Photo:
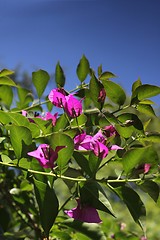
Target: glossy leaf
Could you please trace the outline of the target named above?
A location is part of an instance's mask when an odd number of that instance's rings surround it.
[[[86,115],[82,114],[80,116],[76,118],[71,121],[71,126],[74,127],[79,127],[77,126],[81,127],[84,126],[87,120],[87,119]]]
[[[122,161],[124,169],[126,173],[126,174],[130,173],[133,168],[137,167],[142,164],[144,163],[148,163],[152,164],[156,162],[158,158],[156,151],[150,146],[146,147],[138,148],[134,148],[126,152],[123,157]]]
[[[29,129],[23,126],[19,126],[13,125],[12,127],[11,125],[10,131],[10,135],[11,141],[15,154],[18,159],[20,159],[22,151],[23,144],[25,143],[26,145],[30,145],[32,142],[32,137],[31,133]]]
[[[50,78],[49,74],[45,71],[40,69],[40,70],[37,71],[32,73],[32,80],[37,92],[38,97],[40,98],[42,95],[47,85]]]
[[[6,112],[0,110],[0,122],[4,124],[13,123],[18,126],[24,126],[28,127],[29,126],[29,122],[26,117],[25,117],[21,114],[20,113]]]
[[[56,217],[57,217],[59,204],[54,189],[49,187],[48,185],[35,179],[34,180],[34,184],[36,199],[39,207],[40,213],[40,217],[41,223],[45,233],[45,234],[48,239],[50,229],[52,227]]]
[[[89,73],[89,71],[90,67],[89,62],[85,56],[84,54],[80,60],[79,64],[78,64],[76,72],[77,72],[77,75],[80,81],[83,82],[86,78]]]
[[[58,159],[56,161],[60,170],[62,170],[66,165],[70,159],[73,153],[74,149],[74,144],[72,139],[67,135],[63,133],[54,133],[51,137],[50,139],[51,145],[53,148],[54,149],[58,146],[66,146],[65,148],[61,149],[58,153]]]
[[[109,99],[114,103],[119,105],[120,106],[124,104],[126,100],[126,95],[122,87],[119,85],[111,81],[102,80],[102,82],[106,91],[106,94]]]
[[[55,80],[58,88],[59,87],[64,87],[65,83],[65,77],[62,67],[61,68],[59,61],[56,66],[55,73]]]

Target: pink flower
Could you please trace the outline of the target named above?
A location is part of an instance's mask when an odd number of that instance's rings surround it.
[[[55,151],[47,144],[42,144],[34,151],[26,153],[28,154],[28,155],[36,158],[39,162],[41,166],[45,168],[49,168],[53,169],[54,167],[54,162],[57,160],[58,156],[58,152],[62,149],[66,147],[64,146],[57,146],[55,150]]]
[[[78,199],[77,202],[77,207],[70,210],[66,210],[65,212],[69,217],[74,218],[74,219],[82,222],[95,223],[100,223],[102,222],[100,218],[99,217],[98,213],[96,209],[92,207],[87,205],[83,205],[80,203],[80,199]]]
[[[102,143],[98,141],[93,140],[91,144],[92,147],[91,148],[96,156],[100,158],[101,159],[105,158],[108,154],[109,150],[107,146]]]
[[[98,141],[105,144],[106,140],[106,139],[102,133],[102,132],[100,129],[93,137],[93,141]]]
[[[106,137],[110,137],[114,135],[117,136],[119,135],[114,126],[112,125],[110,125],[103,128],[104,131],[103,132]]]
[[[66,97],[65,99],[66,94],[65,90],[62,88],[58,88],[51,90],[51,91],[48,97],[49,99],[52,103],[54,105],[60,108],[63,108],[64,107],[66,102]]]
[[[66,96],[65,99],[66,97],[66,102],[64,108],[68,116],[74,118],[80,116],[82,113],[82,106],[81,101],[77,100],[74,96],[70,94],[71,95]]]
[[[106,96],[106,92],[104,88],[101,88],[100,93],[99,91],[98,102],[100,102],[104,103]]]
[[[151,165],[146,163],[144,165],[144,174],[148,173],[151,167]]]
[[[59,113],[55,113],[53,116],[50,112],[46,112],[45,116],[44,117],[40,117],[41,119],[46,120],[52,120],[52,125],[55,126],[56,124],[56,122],[58,114]]]
[[[74,141],[75,149],[78,150],[91,150],[91,144],[92,136],[88,135],[84,132],[85,133],[80,134],[76,136],[75,135]]]

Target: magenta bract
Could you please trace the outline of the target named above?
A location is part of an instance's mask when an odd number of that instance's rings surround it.
[[[65,106],[66,100],[65,95],[66,97],[66,93],[63,88],[58,88],[51,90],[51,91],[48,97],[49,99],[52,103],[54,105],[60,108],[63,108]]]
[[[66,210],[65,213],[70,217],[76,219],[74,220],[78,220],[82,222],[95,223],[100,223],[102,222],[100,218],[99,217],[98,213],[96,209],[92,207],[87,205],[83,206],[81,205],[80,200],[79,198],[77,201],[77,207],[70,210]]]
[[[58,113],[55,113],[53,116],[50,112],[46,112],[46,113],[44,117],[40,117],[44,120],[52,120],[52,125],[55,126],[56,124]]]
[[[74,118],[80,116],[82,113],[82,106],[81,101],[77,100],[74,96],[70,94],[71,95],[66,96],[65,99],[66,97],[66,102],[64,108],[68,116]]]
[[[49,168],[53,169],[54,167],[54,163],[57,159],[58,157],[58,153],[61,149],[65,147],[66,146],[60,146],[56,147],[55,151],[47,144],[42,144],[34,151],[26,153],[28,154],[28,155],[36,158],[39,162],[41,166],[45,168]]]
[[[80,134],[76,136],[75,135],[74,141],[76,151],[77,150],[91,150],[91,144],[92,136],[85,134],[87,133],[84,133]]]

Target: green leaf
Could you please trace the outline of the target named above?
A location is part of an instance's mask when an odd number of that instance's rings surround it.
[[[156,143],[160,143],[160,134],[158,133],[150,133],[148,134],[144,137],[141,139],[139,140],[146,141]]]
[[[54,131],[56,131],[66,128],[66,127],[69,123],[67,117],[66,119],[66,114],[65,113],[63,114],[57,119],[55,127],[54,126]]]
[[[139,187],[145,192],[148,193],[151,198],[152,198],[156,203],[159,197],[159,192],[160,190],[158,184],[150,180],[145,180],[144,182],[140,183]]]
[[[156,162],[158,158],[157,153],[151,146],[146,146],[148,147],[138,148],[134,148],[126,152],[123,157],[122,161],[124,169],[126,173],[126,174],[130,173],[132,169],[144,163],[148,163],[152,164]]]
[[[11,163],[12,161],[7,155],[1,154],[1,158],[2,162],[7,163]]]
[[[108,213],[113,216],[114,216],[114,213],[106,195],[102,187],[95,181],[89,182],[89,181],[85,183],[84,184],[80,189],[81,199],[82,203],[84,203],[88,204],[93,207],[97,209]]]
[[[4,85],[17,87],[17,86],[12,79],[6,76],[2,76],[1,78],[0,76],[0,85]]]
[[[92,175],[92,173],[89,166],[89,162],[85,156],[81,153],[77,151],[76,150],[73,154],[73,156],[76,161],[81,168],[85,173],[91,177]]]
[[[152,85],[147,84],[143,84],[145,85],[142,85],[136,88],[134,92],[133,93],[133,97],[137,97],[139,101],[143,100],[147,98],[153,97],[159,94],[160,94],[160,87]]]
[[[119,105],[120,106],[124,104],[126,100],[126,95],[122,87],[119,85],[111,81],[102,80],[102,82],[106,91],[106,94],[109,99],[114,103]]]
[[[0,77],[5,76],[6,76],[14,74],[14,71],[6,69],[4,69],[0,71]]]
[[[92,151],[91,151],[89,155],[89,166],[92,172],[92,177],[95,177],[95,175],[101,162],[101,160],[96,156],[95,155]]]
[[[21,114],[20,113],[6,112],[0,110],[0,122],[4,124],[13,123],[18,126],[24,126],[28,127],[29,126],[29,122],[28,119]]]
[[[55,73],[55,80],[58,88],[59,87],[64,87],[65,83],[65,77],[62,67],[61,68],[59,61],[56,66]]]
[[[12,145],[17,158],[20,159],[22,151],[23,144],[25,143],[26,145],[30,145],[32,142],[32,137],[31,133],[29,129],[23,126],[19,126],[13,125],[12,127],[11,125],[10,132],[11,143]]]
[[[121,123],[122,124],[116,124],[116,128],[118,132],[121,136],[125,138],[129,138],[133,133],[139,133],[143,134],[143,125],[139,118],[138,119],[137,115],[130,113],[124,113],[120,115],[119,114],[118,119]]]
[[[92,76],[90,80],[89,87],[90,98],[91,98],[96,108],[97,107],[99,109],[103,108],[102,107],[102,103],[98,101],[100,91],[103,87],[103,86],[99,80],[98,80],[94,74],[92,74]]]
[[[84,126],[87,120],[87,119],[86,115],[82,114],[80,116],[76,118],[71,121],[71,126],[74,127],[80,127]]]
[[[107,71],[105,72],[104,72],[100,75],[99,79],[103,81],[110,80],[108,79],[113,78],[117,76],[112,73]]]
[[[141,87],[142,83],[140,79],[139,79],[133,83],[132,88],[132,94],[140,85]]]
[[[2,102],[9,107],[11,106],[13,97],[13,92],[11,87],[6,85],[2,85],[1,87],[0,85],[0,102]]]
[[[90,67],[89,62],[85,56],[84,54],[80,60],[79,64],[78,64],[76,72],[77,72],[77,75],[80,81],[83,82],[86,78],[89,72]]]
[[[40,70],[37,71],[32,73],[32,80],[35,87],[37,91],[37,92],[39,99],[42,95],[47,85],[50,78],[49,74],[45,71],[40,69]]]
[[[62,223],[61,224],[73,229],[74,230],[78,231],[89,237],[90,239],[99,240],[106,240],[106,237],[102,231],[100,225],[95,223],[86,223],[78,221],[72,219],[68,219],[66,220]]]
[[[153,108],[151,108],[153,107],[147,104],[138,104],[137,107],[136,107],[139,112],[146,114],[150,116],[155,116],[155,113]]]
[[[65,148],[61,149],[58,153],[57,165],[58,165],[60,170],[62,170],[66,165],[70,159],[73,153],[74,149],[74,144],[72,139],[67,135],[63,133],[54,133],[51,137],[50,139],[51,145],[53,148],[54,149],[58,146],[66,146]]]
[[[142,222],[146,216],[146,212],[145,207],[138,194],[132,189],[126,186],[120,186],[122,187],[112,188],[113,191],[121,198],[119,199],[123,200],[127,207],[129,211],[135,222],[139,224],[143,231],[145,230]]]
[[[35,179],[34,180],[34,185],[36,198],[39,208],[40,212],[40,216],[41,224],[44,230],[45,234],[48,239],[49,236],[49,232],[56,218],[57,217],[59,204],[54,189],[49,187],[48,185]]]

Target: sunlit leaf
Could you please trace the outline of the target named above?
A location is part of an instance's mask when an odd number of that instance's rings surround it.
[[[148,163],[152,164],[156,162],[158,158],[157,153],[151,146],[147,146],[147,147],[138,148],[134,148],[126,152],[123,157],[122,161],[124,169],[126,173],[126,174],[130,173],[132,169],[142,164],[143,163]]]
[[[32,142],[32,137],[31,133],[29,129],[23,126],[19,126],[13,125],[12,127],[11,125],[10,132],[10,136],[12,145],[17,158],[19,159],[21,156],[23,144],[24,142],[26,145],[30,145]]]
[[[62,67],[61,68],[59,61],[56,66],[55,73],[55,80],[58,88],[59,87],[64,87],[65,83],[65,77]]]
[[[140,79],[139,79],[133,83],[132,86],[132,91],[133,93],[136,89],[137,88],[142,85],[142,83]]]
[[[100,80],[104,80],[105,81],[111,79],[109,78],[113,78],[117,76],[112,73],[107,71],[105,72],[103,72],[99,77]]]
[[[6,85],[2,85],[1,87],[0,85],[0,102],[1,102],[9,107],[11,106],[13,97],[13,92],[11,87]]]
[[[6,76],[2,76],[1,78],[0,76],[0,85],[5,85],[17,87],[17,86],[14,81],[10,78]]]
[[[76,72],[77,72],[77,75],[80,81],[83,82],[86,78],[89,72],[89,69],[90,67],[88,59],[85,57],[85,56],[84,54],[80,60],[79,64],[78,64]]]
[[[0,77],[5,76],[11,75],[14,74],[14,71],[8,69],[4,69],[0,71]]]
[[[106,91],[106,94],[107,96],[112,102],[117,104],[121,106],[122,105],[125,103],[126,99],[126,95],[122,87],[119,85],[111,81],[102,80],[102,82]]]
[[[145,104],[138,104],[137,107],[136,107],[139,112],[146,114],[150,116],[155,116],[155,114],[154,110],[151,105]]]
[[[136,88],[134,92],[133,93],[133,97],[137,96],[138,100],[140,101],[147,98],[153,97],[159,94],[160,94],[160,87],[152,85],[147,84],[143,84],[145,85],[142,85]]]
[[[37,71],[32,73],[32,80],[35,87],[37,91],[37,94],[39,98],[41,97],[47,85],[50,78],[49,74],[45,71],[40,69],[40,70]]]
[[[51,145],[53,148],[54,149],[58,146],[65,146],[65,148],[61,149],[58,153],[58,160],[57,158],[56,162],[58,165],[60,170],[62,170],[66,165],[70,159],[73,153],[74,148],[74,144],[72,139],[67,135],[63,133],[54,133],[51,137],[50,139]]]

